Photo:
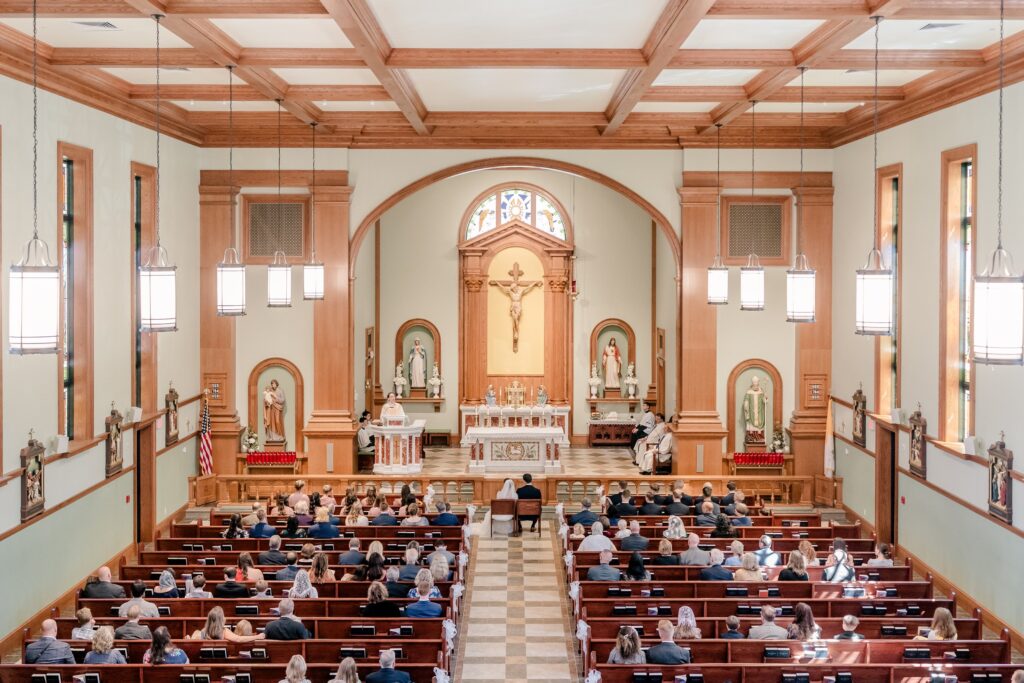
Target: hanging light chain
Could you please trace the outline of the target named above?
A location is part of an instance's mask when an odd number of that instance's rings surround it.
[[[156,77],[155,81],[156,97],[155,111],[156,115],[155,125],[156,139],[156,168],[155,191],[155,209],[156,245],[158,252],[161,245],[160,228],[160,194],[161,144],[161,107],[160,84],[160,22],[164,15],[154,14],[153,18],[156,24]]]
[[[316,252],[316,226],[315,217],[316,195],[316,132],[318,121],[311,122],[312,138],[312,191],[311,206],[310,210],[311,214],[311,262],[315,262]]]
[[[804,160],[805,134],[804,119],[805,97],[805,74],[807,67],[800,66],[800,122],[799,143],[800,145],[798,191],[802,194],[797,199],[797,233],[796,238],[798,255],[802,253],[802,209],[803,197],[802,197],[804,177]]]
[[[33,240],[38,239],[38,51],[37,14],[37,0],[33,0],[33,12],[32,21],[33,43],[32,71],[33,77],[33,194]]]
[[[999,43],[998,88],[998,154],[997,187],[997,249],[1002,249],[1003,197],[1003,136],[1004,114],[1004,74],[1005,68],[1004,35],[1005,0],[1000,0]]]
[[[229,128],[228,134],[229,138],[229,190],[232,194],[231,213],[231,248],[236,249],[235,198],[233,191],[234,184],[233,179],[233,157],[234,145],[233,112],[233,65],[227,65],[229,77],[228,85],[229,95],[229,110],[228,114]]]
[[[716,259],[720,257],[721,247],[721,133],[722,123],[715,123],[716,127],[717,148],[716,155],[716,190],[718,194],[716,206],[716,215],[717,219],[716,232]]]
[[[276,100],[278,106],[277,113],[277,193],[278,197],[277,206],[277,247],[280,252],[281,249],[281,237],[283,208],[281,203],[282,199],[282,141],[281,121],[282,117],[282,98]]]
[[[751,198],[755,197],[755,164],[756,142],[756,109],[757,101],[752,99],[751,104]],[[750,252],[752,256],[755,252],[755,242],[754,231],[751,231],[751,245]]]
[[[874,197],[873,206],[874,221],[873,226],[873,242],[875,251],[879,249],[879,185],[877,177],[878,163],[878,132],[879,110],[878,88],[879,74],[879,28],[881,20],[879,15],[872,18],[875,22],[874,33],[874,56],[873,117],[873,193]]]

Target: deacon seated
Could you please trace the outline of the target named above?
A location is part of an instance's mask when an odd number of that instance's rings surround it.
[[[111,571],[108,566],[99,567],[96,580],[87,582],[81,593],[81,598],[94,599],[100,599],[121,598],[125,598],[125,591],[122,586],[112,583],[112,576]]]
[[[653,427],[643,436],[636,440],[633,450],[634,451],[633,458],[635,464],[640,457],[645,453],[648,447],[656,445],[659,441],[666,429],[664,414],[660,412],[654,414],[655,420]]]
[[[590,509],[592,504],[589,498],[584,498],[581,502],[581,511],[571,516],[568,523],[572,526],[576,524],[591,525],[599,520],[599,516]]]
[[[654,428],[656,423],[656,419],[650,405],[645,401],[643,404],[643,414],[638,423],[631,432],[630,449],[634,449],[638,440],[651,432]]]
[[[267,522],[267,512],[261,507],[255,513],[257,522],[252,527],[250,533],[250,537],[255,538],[271,538],[277,534],[277,529]]]
[[[366,452],[372,450],[374,446],[374,436],[370,434],[368,428],[369,420],[366,416],[359,419],[359,427],[357,433],[357,442],[358,450]]]
[[[435,506],[438,513],[430,523],[432,526],[460,526],[461,522],[457,516],[451,512],[451,508],[450,504],[444,501],[438,501]]]
[[[611,539],[604,535],[604,526],[599,522],[594,522],[591,527],[591,534],[581,541],[577,551],[580,552],[590,552],[607,550],[612,551],[616,548]]]
[[[411,679],[408,673],[395,670],[395,654],[393,650],[387,649],[380,651],[379,661],[381,669],[366,676],[366,683],[410,683]]]
[[[709,552],[711,566],[705,568],[700,571],[700,580],[711,581],[729,581],[733,579],[732,572],[723,568],[724,554],[720,549],[714,548]]]
[[[286,555],[280,550],[281,546],[281,537],[278,535],[272,535],[269,539],[269,546],[267,551],[261,552],[258,556],[258,564],[262,566],[267,565],[282,566],[286,564],[287,560]]]
[[[139,607],[141,616],[147,618],[155,618],[159,617],[159,610],[155,604],[144,599],[146,588],[144,582],[140,580],[136,580],[132,584],[131,588],[132,598],[118,607],[118,616],[123,618],[126,617],[131,606],[136,605]]]
[[[40,638],[26,646],[24,662],[28,664],[75,664],[75,660],[69,645],[65,642],[57,640],[57,623],[52,619],[46,619],[42,624],[42,630]]]
[[[626,551],[646,550],[649,544],[649,539],[641,534],[641,528],[639,522],[634,520],[630,523],[629,527],[630,535],[622,539],[619,546],[621,550]]]
[[[714,527],[717,523],[717,515],[714,510],[714,504],[709,500],[705,500],[701,505],[701,513],[696,518],[696,525],[704,527]]]
[[[587,579],[593,581],[616,581],[620,580],[621,572],[610,564],[613,558],[613,552],[610,550],[602,550],[599,555],[599,564],[588,569],[587,575]]]
[[[690,655],[689,651],[678,646],[674,641],[674,634],[675,628],[670,620],[661,620],[658,624],[658,632],[661,642],[647,650],[647,664],[679,665],[690,663]]]
[[[674,443],[673,433],[666,428],[656,442],[648,440],[646,450],[641,458],[639,469],[641,474],[652,474],[659,465],[663,465],[671,462]],[[669,425],[675,420],[674,415],[669,421]]]
[[[128,610],[126,623],[118,627],[114,634],[116,640],[150,640],[152,635],[149,627],[139,623],[141,613],[138,605],[132,605]]]
[[[267,624],[264,632],[266,639],[286,641],[301,640],[313,637],[294,613],[294,601],[286,598],[280,601],[278,607],[280,618]]]

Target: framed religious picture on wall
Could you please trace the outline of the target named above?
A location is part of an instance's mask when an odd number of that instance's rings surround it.
[[[171,386],[165,396],[165,447],[177,443],[179,437],[178,422],[178,405],[179,395],[176,389]]]
[[[861,388],[858,388],[852,398],[853,413],[852,434],[852,438],[855,444],[862,447],[866,447],[866,397]]]
[[[120,472],[123,467],[122,434],[123,416],[112,404],[110,414],[105,420],[105,428],[107,437],[105,450],[106,458],[105,474],[108,478]]]
[[[21,483],[21,521],[24,522],[43,512],[45,504],[44,471],[44,449],[42,444],[33,437],[31,432],[28,443],[20,452],[20,458],[22,470]]]
[[[922,478],[926,478],[927,464],[926,441],[926,433],[927,423],[921,412],[919,405],[917,410],[909,418],[910,429],[909,468],[912,473]]]
[[[988,449],[988,490],[987,494],[989,514],[1009,524],[1013,524],[1012,513],[1012,480],[1013,452],[1007,449],[1002,437]]]

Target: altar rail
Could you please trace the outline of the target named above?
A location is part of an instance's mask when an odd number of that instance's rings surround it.
[[[397,497],[403,485],[408,484],[414,492],[423,493],[429,485],[434,487],[435,499],[444,499],[453,504],[486,504],[495,498],[505,478],[500,475],[364,475],[306,474],[307,491],[319,491],[324,484],[331,484],[337,497],[350,487],[361,493],[371,484],[380,492]],[[842,478],[830,479],[818,476],[713,476],[692,475],[684,478],[688,494],[698,494],[705,481],[710,483],[716,495],[725,495],[727,482],[732,481],[746,494],[748,501],[767,503],[839,506],[842,502]],[[215,474],[189,479],[191,501],[193,505],[261,500],[266,500],[276,493],[291,493],[294,489],[295,476],[277,475],[239,475]],[[630,492],[644,494],[652,484],[659,484],[663,494],[681,477],[665,476],[601,477],[559,474],[534,476],[534,484],[541,489],[546,505],[561,502],[571,505],[577,504],[584,498],[596,499],[599,486],[606,494],[618,491],[618,481],[628,482]]]

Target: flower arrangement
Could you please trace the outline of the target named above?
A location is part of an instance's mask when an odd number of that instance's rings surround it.
[[[786,442],[785,434],[781,427],[782,426],[777,426],[773,432],[771,442],[771,448],[772,452],[779,453],[785,452]]]
[[[258,450],[258,434],[250,425],[243,434],[241,447],[243,453],[249,453],[247,452]]]

